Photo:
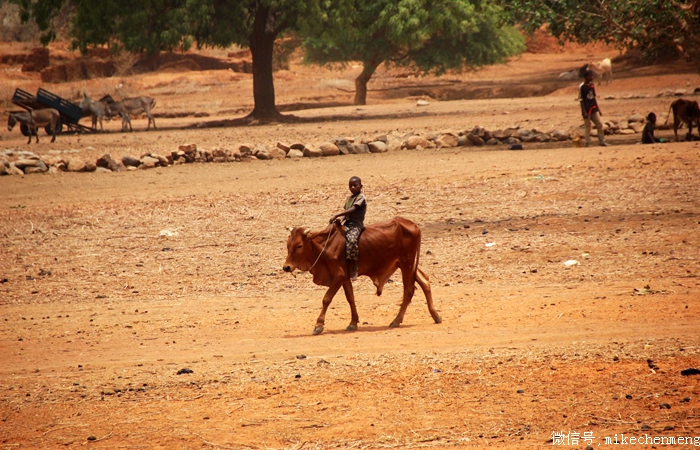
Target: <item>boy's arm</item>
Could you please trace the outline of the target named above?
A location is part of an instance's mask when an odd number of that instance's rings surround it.
[[[344,211],[335,214],[331,217],[330,222],[331,223],[332,223],[339,218],[345,216],[349,215],[357,209],[357,206],[353,204],[350,208]]]

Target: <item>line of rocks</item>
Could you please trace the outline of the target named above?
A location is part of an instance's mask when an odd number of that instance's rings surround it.
[[[492,131],[479,126],[470,130],[459,132],[441,132],[428,135],[410,134],[401,136],[385,135],[370,139],[337,138],[314,147],[299,143],[288,145],[279,142],[276,146],[258,145],[240,145],[237,149],[219,148],[208,150],[198,148],[196,144],[181,145],[177,150],[166,155],[147,153],[139,157],[125,156],[118,162],[107,153],[95,161],[86,161],[74,155],[63,156],[54,154],[41,157],[29,151],[6,150],[0,154],[0,175],[20,175],[36,173],[77,172],[140,170],[190,163],[219,162],[240,162],[292,158],[336,156],[349,154],[380,153],[402,149],[413,150],[441,148],[508,145],[518,149],[517,144],[552,142],[575,140],[580,136],[577,129],[572,132],[557,130],[546,132],[516,127]],[[634,134],[643,131],[644,117],[637,114],[625,120],[605,122],[605,134]]]

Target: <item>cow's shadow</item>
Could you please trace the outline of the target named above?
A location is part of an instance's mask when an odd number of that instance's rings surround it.
[[[366,333],[387,332],[399,332],[407,330],[414,327],[416,325],[401,325],[400,327],[392,328],[387,325],[366,325],[362,326],[359,326],[357,330],[349,331],[344,328],[332,329],[324,328],[324,331],[319,335],[313,335],[311,331],[301,334],[288,334],[284,336],[284,338],[295,339],[297,338],[314,337],[326,335],[349,335]]]

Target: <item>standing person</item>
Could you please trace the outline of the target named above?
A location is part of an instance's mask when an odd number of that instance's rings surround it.
[[[358,273],[359,241],[360,234],[364,228],[364,221],[367,204],[366,196],[362,193],[362,183],[360,177],[354,176],[349,179],[349,189],[352,194],[347,197],[344,210],[333,215],[330,220],[331,224],[340,217],[345,217],[344,225],[346,229],[346,256],[348,263],[349,272],[353,281],[357,279]]]
[[[650,112],[646,119],[646,123],[643,130],[642,137],[642,144],[658,143],[663,142],[663,140],[655,137],[654,132],[656,120],[656,116],[654,112]]]
[[[591,146],[591,138],[590,136],[592,123],[595,124],[598,134],[599,145],[606,146],[604,135],[603,125],[600,118],[602,114],[597,103],[596,96],[595,87],[593,83],[593,78],[594,74],[591,70],[587,70],[584,74],[584,81],[579,87],[579,98],[582,114],[584,121],[584,126],[585,146]]]

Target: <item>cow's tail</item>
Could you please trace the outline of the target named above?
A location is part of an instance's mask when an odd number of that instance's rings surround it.
[[[412,270],[414,283],[417,279],[417,275],[421,250],[422,233],[419,227],[419,237],[418,242],[416,248],[416,253],[414,258],[414,262]]]
[[[669,111],[666,118],[665,124],[668,124],[668,120],[669,120],[671,114],[671,110],[674,108],[675,102],[676,101],[672,102],[669,108]],[[675,110],[674,112],[674,117],[675,115]],[[675,118],[674,119],[675,121]]]

